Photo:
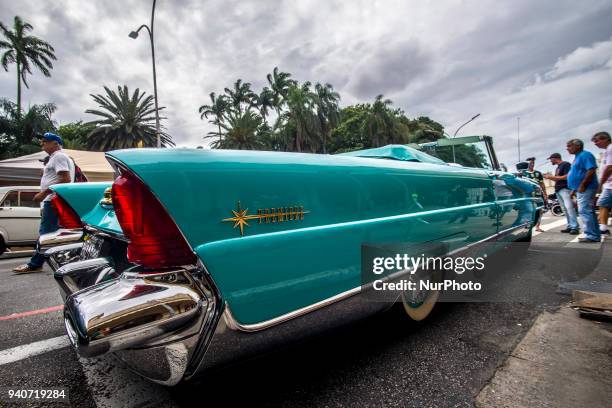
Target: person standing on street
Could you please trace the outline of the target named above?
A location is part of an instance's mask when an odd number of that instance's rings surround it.
[[[58,217],[51,204],[51,199],[54,193],[49,188],[52,184],[69,183],[73,181],[75,176],[75,166],[72,160],[65,154],[61,151],[62,139],[58,135],[48,132],[41,137],[41,144],[42,148],[49,156],[49,160],[44,169],[40,184],[40,192],[33,197],[34,201],[41,202],[41,220],[39,230],[40,235],[52,232],[59,230]],[[41,272],[44,261],[44,256],[40,253],[39,242],[37,242],[36,251],[28,263],[17,267],[13,269],[14,273],[19,274]]]
[[[600,232],[605,235],[610,236],[610,232],[607,224],[610,211],[612,207],[612,142],[610,134],[607,132],[597,132],[592,138],[592,140],[597,147],[605,150],[605,151],[601,166],[600,185],[599,189],[601,193],[597,203],[599,207],[599,222]]]
[[[535,157],[531,157],[526,159],[529,164],[528,169],[522,172],[522,176],[531,180],[537,183],[540,187],[542,191],[545,208],[548,206],[547,195],[545,186],[543,182],[544,178],[541,172],[535,169]],[[540,227],[540,222],[539,220],[534,229],[539,232],[545,232]]]
[[[576,194],[578,207],[578,211],[583,223],[585,237],[578,240],[582,243],[589,243],[600,242],[601,236],[598,226],[597,218],[594,211],[594,205],[593,201],[598,188],[598,183],[596,175],[597,164],[594,156],[589,152],[584,150],[584,145],[582,141],[578,139],[572,139],[567,142],[567,152],[576,156],[567,177],[568,187],[573,190],[572,195]]]
[[[555,175],[548,174],[544,174],[544,178],[551,180],[555,182],[555,191],[560,205],[566,217],[567,223],[567,227],[559,232],[575,235],[579,235],[579,228],[576,211],[571,196],[571,191],[568,187],[567,176],[571,167],[570,163],[562,160],[562,156],[558,153],[553,153],[548,158],[552,164],[557,166],[555,173]]]

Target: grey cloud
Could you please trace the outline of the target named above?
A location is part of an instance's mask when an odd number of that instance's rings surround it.
[[[575,2],[556,2],[553,8],[550,3],[527,2],[513,4],[510,10],[505,13],[495,14],[480,25],[471,29],[468,35],[457,38],[436,56],[436,64],[446,64],[451,67],[442,77],[438,75],[409,100],[409,102],[421,100],[427,94],[429,100],[438,102],[451,100],[496,86],[521,86],[532,81],[536,73],[544,73],[562,56],[579,47],[610,38],[612,31],[612,5],[603,3],[592,11],[586,6],[581,13],[574,14]]]
[[[362,45],[360,54],[369,56],[360,60],[351,75],[347,88],[359,98],[370,99],[379,94],[393,94],[404,90],[414,79],[427,70],[431,62],[431,58],[416,41],[404,41],[396,42],[385,40],[381,40]]]

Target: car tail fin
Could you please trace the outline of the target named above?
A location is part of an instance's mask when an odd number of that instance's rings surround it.
[[[129,240],[127,255],[130,262],[150,268],[166,267],[195,264],[197,259],[195,254],[171,217],[157,198],[138,176],[124,167],[120,167],[121,174],[115,181],[112,188],[112,200],[116,214],[124,234]]]
[[[58,216],[59,224],[62,228],[71,229],[79,228],[83,227],[83,223],[80,218],[76,212],[59,194],[55,194],[53,198],[51,199],[51,203],[55,210]]]

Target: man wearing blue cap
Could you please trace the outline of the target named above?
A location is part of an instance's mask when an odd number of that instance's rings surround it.
[[[49,160],[44,169],[40,184],[40,192],[33,197],[34,201],[41,202],[41,221],[39,231],[40,235],[53,232],[59,229],[58,219],[57,215],[51,205],[51,199],[54,193],[49,188],[52,184],[69,183],[73,181],[75,176],[75,166],[73,161],[66,154],[61,151],[63,143],[61,137],[51,132],[46,132],[41,138],[41,144],[42,148],[49,156]],[[41,272],[44,261],[44,257],[39,251],[39,246],[37,245],[36,252],[28,264],[22,265],[13,269],[14,273],[20,274],[36,272]]]
[[[573,190],[572,194],[577,196],[578,212],[581,218],[583,224],[585,237],[577,240],[582,243],[598,243],[601,239],[601,234],[598,224],[597,216],[595,214],[593,201],[599,186],[596,175],[597,165],[595,158],[592,153],[584,150],[584,143],[579,139],[572,139],[567,142],[567,152],[576,156],[567,177],[568,187]]]

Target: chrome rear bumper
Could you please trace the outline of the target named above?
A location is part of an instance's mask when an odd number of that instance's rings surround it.
[[[97,284],[69,295],[66,300],[64,311],[65,326],[71,342],[82,357],[95,357],[113,351],[138,373],[154,381],[167,385],[173,385],[182,380],[193,357],[201,353],[202,341],[212,329],[218,319],[217,311],[217,299],[212,290],[199,279],[194,277],[199,271],[180,268],[147,272],[135,266],[123,272],[119,278]],[[149,360],[153,356],[167,356],[164,364]],[[102,266],[102,259],[94,259],[90,264]]]
[[[100,255],[96,258],[86,259],[89,255],[84,253],[83,230],[59,230],[54,233],[42,235],[40,239],[40,248],[53,272],[64,301],[64,323],[69,339],[82,357],[95,357],[112,351],[137,373],[155,382],[166,385],[174,385],[183,380],[188,372],[198,366],[207,344],[220,317],[220,298],[202,266],[181,267],[151,271],[120,262],[116,264],[110,256]]]

